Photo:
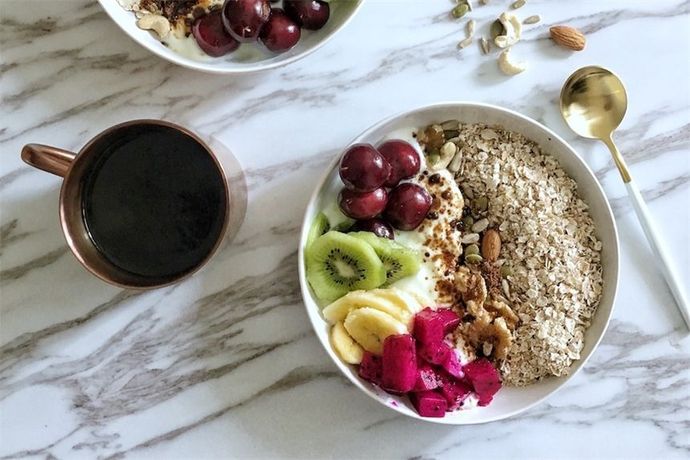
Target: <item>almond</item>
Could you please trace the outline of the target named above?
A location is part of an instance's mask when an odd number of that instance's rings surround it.
[[[481,250],[482,256],[485,260],[493,262],[497,260],[500,252],[501,246],[501,241],[500,236],[498,231],[494,229],[488,229],[485,233],[482,239],[481,246]]]
[[[579,51],[584,49],[586,41],[585,36],[578,30],[570,26],[558,25],[550,28],[550,35],[554,42],[561,46],[572,50]]]

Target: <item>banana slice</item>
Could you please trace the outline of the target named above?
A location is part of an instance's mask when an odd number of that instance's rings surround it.
[[[355,341],[344,328],[343,322],[338,322],[331,328],[330,335],[330,341],[333,348],[343,361],[350,364],[358,364],[362,361],[363,353],[362,347],[358,344]]]
[[[409,293],[400,289],[394,288],[387,289],[376,289],[371,292],[394,303],[399,307],[408,311],[412,316],[423,309],[421,302],[416,297]]]
[[[363,307],[352,311],[347,316],[344,322],[344,327],[353,339],[366,350],[377,355],[381,355],[383,351],[383,342],[389,335],[404,334],[408,332],[406,325],[388,314],[376,309],[369,307]]]
[[[412,314],[408,309],[403,306],[398,306],[393,302],[375,293],[375,291],[368,291],[358,290],[349,293],[324,308],[323,313],[325,319],[334,324],[339,321],[343,321],[350,312],[356,309],[364,307],[370,307],[385,313],[402,322],[407,325],[411,320]]]

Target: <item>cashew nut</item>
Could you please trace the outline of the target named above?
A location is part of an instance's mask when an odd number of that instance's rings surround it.
[[[514,15],[505,12],[500,15],[498,19],[505,31],[505,34],[497,36],[494,40],[494,43],[501,48],[506,48],[516,43],[520,40],[522,26],[520,20]]]
[[[166,38],[170,31],[170,23],[165,17],[153,14],[147,14],[140,18],[137,22],[137,26],[145,30],[152,30],[162,39]]]
[[[498,65],[500,69],[504,74],[509,75],[515,75],[524,71],[527,67],[525,63],[521,62],[517,62],[511,61],[509,53],[510,53],[510,48],[509,48],[502,51],[498,59]]]

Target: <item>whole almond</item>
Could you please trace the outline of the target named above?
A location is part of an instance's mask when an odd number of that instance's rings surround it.
[[[493,262],[497,260],[500,252],[501,246],[501,242],[500,235],[498,231],[494,229],[488,229],[485,233],[482,239],[481,246],[481,250],[482,256],[485,260]]]
[[[586,41],[585,36],[578,30],[570,26],[558,25],[550,28],[550,35],[554,42],[561,46],[572,50],[579,51],[584,49]]]

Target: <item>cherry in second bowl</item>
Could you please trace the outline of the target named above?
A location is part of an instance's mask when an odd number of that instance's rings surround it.
[[[199,0],[188,2],[167,2],[160,0],[98,0],[114,21],[137,42],[161,57],[189,68],[214,73],[236,73],[262,70],[287,64],[303,57],[316,50],[344,26],[356,13],[363,0],[343,0],[328,2],[321,0]]]

